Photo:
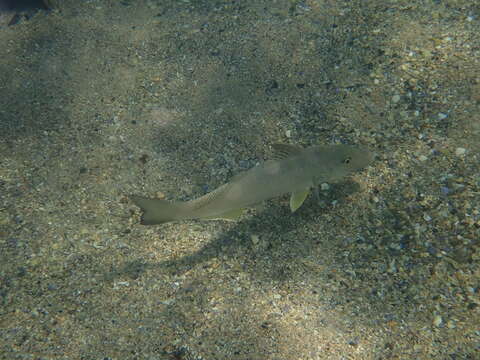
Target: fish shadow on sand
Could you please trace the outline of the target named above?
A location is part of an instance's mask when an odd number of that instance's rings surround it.
[[[300,210],[291,214],[284,196],[280,204],[276,203],[267,205],[262,211],[250,210],[256,214],[246,216],[232,228],[206,244],[199,250],[191,254],[180,258],[158,262],[150,262],[140,259],[128,262],[121,267],[104,275],[107,280],[111,280],[121,277],[137,278],[150,269],[163,270],[175,275],[183,274],[201,263],[206,263],[211,259],[217,257],[236,257],[240,255],[244,255],[257,260],[267,257],[281,257],[273,262],[278,269],[278,281],[285,275],[285,262],[294,261],[303,254],[308,254],[308,249],[315,245],[316,241],[314,237],[302,233],[302,239],[292,232],[318,220],[323,215],[335,212],[335,207],[344,204],[350,195],[360,191],[360,186],[351,179],[332,185],[332,189],[326,194],[321,194],[320,198],[321,204],[318,204],[314,196],[310,196]],[[254,248],[252,241],[252,235],[262,240],[262,245]],[[287,241],[289,248],[288,253],[282,249]],[[256,261],[255,272],[262,266]],[[161,231],[161,224],[158,231]]]

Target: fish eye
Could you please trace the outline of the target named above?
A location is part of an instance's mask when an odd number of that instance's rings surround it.
[[[342,163],[347,164],[349,164],[351,161],[351,157],[349,157],[345,158],[342,162]]]

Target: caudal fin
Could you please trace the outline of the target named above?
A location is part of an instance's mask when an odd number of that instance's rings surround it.
[[[139,196],[132,195],[130,197],[135,204],[142,209],[143,213],[141,219],[141,224],[146,225],[151,225],[160,224],[179,219],[179,207],[175,204],[165,200],[155,199],[151,199]]]

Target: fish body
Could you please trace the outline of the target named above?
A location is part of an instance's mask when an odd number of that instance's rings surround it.
[[[171,202],[164,200],[146,198],[138,196],[131,196],[134,203],[143,210],[142,224],[148,225],[159,224],[171,221],[190,219],[230,219],[238,217],[244,209],[258,203],[291,192],[290,207],[292,212],[296,211],[301,205],[307,196],[311,188],[321,183],[338,181],[346,176],[367,166],[372,161],[372,155],[366,148],[355,146],[341,145],[315,146],[304,149],[296,146],[283,144],[277,144],[273,146],[275,153],[275,158],[264,162],[257,166],[236,176],[228,183],[197,199],[185,202]]]

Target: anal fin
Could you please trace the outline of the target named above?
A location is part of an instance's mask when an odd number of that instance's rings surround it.
[[[244,211],[244,210],[245,209],[241,208],[240,209],[236,209],[217,215],[209,217],[204,218],[206,219],[213,220],[225,220],[234,221],[239,219],[237,218],[240,218]]]

